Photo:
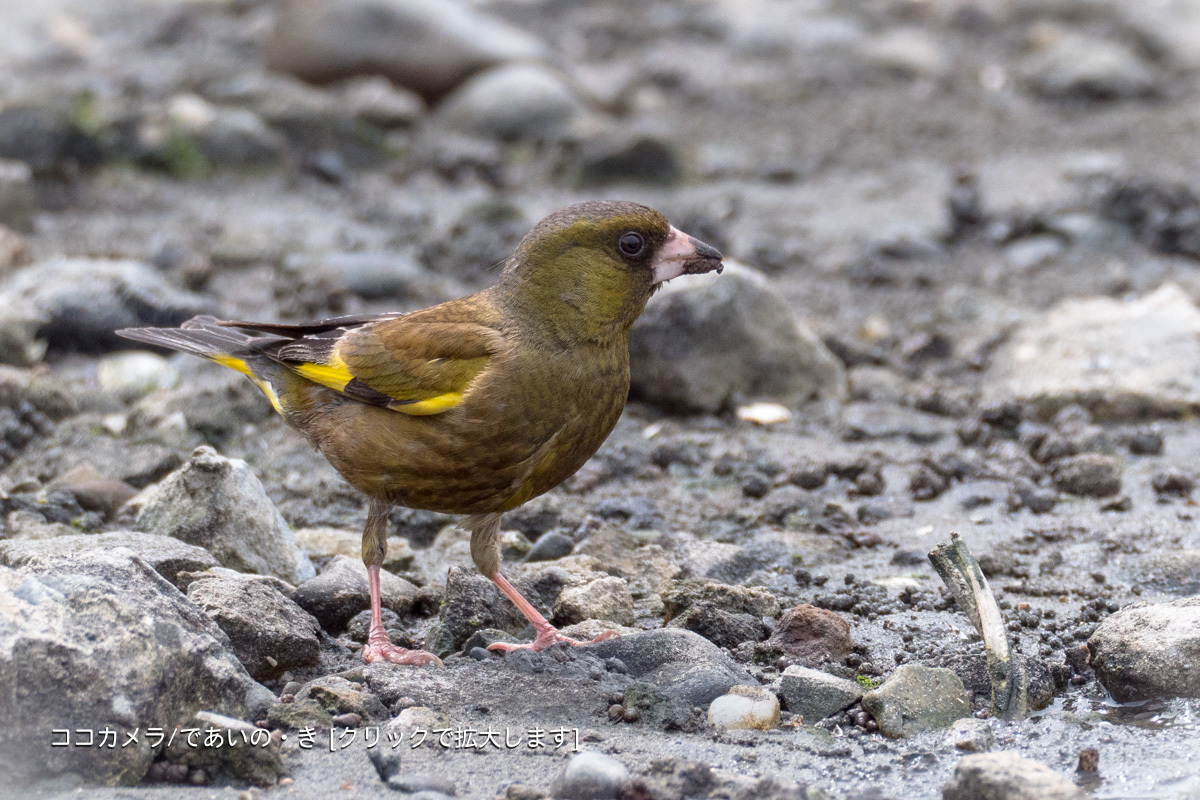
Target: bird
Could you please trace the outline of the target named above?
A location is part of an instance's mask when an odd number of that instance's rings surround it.
[[[500,535],[502,515],[565,481],[593,455],[613,430],[626,404],[630,381],[629,330],[657,289],[674,278],[723,270],[721,252],[672,226],[662,214],[646,206],[627,201],[591,201],[573,204],[542,219],[517,245],[492,287],[418,311],[345,316],[299,324],[229,321],[198,315],[176,328],[126,328],[116,333],[137,342],[200,356],[246,375],[288,425],[300,432],[369,503],[361,549],[368,576],[370,624],[362,661],[420,665],[442,663],[435,654],[392,644],[381,618],[380,569],[386,554],[388,515],[395,505],[462,516],[475,566],[515,605],[536,631],[532,643],[492,643],[491,650],[543,649],[556,643],[585,644],[560,633],[507,579],[501,570]],[[605,630],[594,641],[618,635]]]

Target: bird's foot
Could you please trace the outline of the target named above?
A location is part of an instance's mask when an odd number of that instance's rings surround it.
[[[491,651],[501,651],[507,653],[521,649],[528,649],[538,653],[556,643],[565,643],[572,646],[585,645],[603,641],[620,636],[620,632],[613,630],[604,631],[589,641],[580,641],[564,635],[552,626],[539,629],[534,641],[527,643],[517,643],[497,642],[489,645],[487,649]]]
[[[435,655],[424,650],[408,649],[393,644],[388,638],[386,632],[381,631],[370,634],[367,643],[362,650],[362,659],[365,665],[378,661],[385,661],[396,664],[423,666],[431,664],[441,667],[443,662]]]

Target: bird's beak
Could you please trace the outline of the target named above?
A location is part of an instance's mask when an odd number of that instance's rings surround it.
[[[719,251],[672,226],[667,239],[660,249],[651,263],[654,285],[687,274],[700,274],[715,271],[719,273],[723,270],[722,255]]]

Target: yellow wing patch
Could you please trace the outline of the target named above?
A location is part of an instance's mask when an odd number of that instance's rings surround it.
[[[250,378],[269,401],[276,413],[283,415],[283,409],[279,397],[269,382],[256,376],[243,359],[225,355],[214,355],[209,358],[216,363],[236,371]]]
[[[425,400],[415,402],[389,405],[390,409],[406,414],[416,416],[435,415],[448,410],[460,404],[464,396],[462,392],[449,392],[444,394],[432,397]]]
[[[304,363],[293,366],[289,365],[291,369],[303,377],[309,380],[340,392],[344,390],[346,385],[355,377],[344,364],[338,358],[334,364],[320,364]]]
[[[224,355],[214,355],[209,358],[216,363],[234,370],[246,376],[253,377],[253,374],[243,359],[233,357]]]

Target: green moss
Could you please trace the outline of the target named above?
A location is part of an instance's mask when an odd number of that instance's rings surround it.
[[[855,680],[859,685],[868,690],[875,689],[883,683],[883,679],[860,674],[856,676]]]
[[[204,177],[212,173],[212,166],[193,140],[182,132],[172,131],[164,144],[161,154],[162,166],[173,176],[182,180]]]

